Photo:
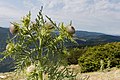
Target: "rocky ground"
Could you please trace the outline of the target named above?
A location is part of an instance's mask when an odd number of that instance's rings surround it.
[[[111,68],[113,69],[102,71],[103,72],[98,71],[100,72],[93,72],[80,74],[76,77],[79,78],[76,80],[120,80],[120,69],[115,68]]]
[[[105,70],[101,72],[100,71],[96,72],[82,73],[80,73],[80,70],[78,65],[73,65],[69,66],[69,67],[77,72],[79,72],[78,76],[77,74],[77,79],[75,80],[120,80],[120,69],[114,68],[113,68],[109,70]],[[0,80],[26,80],[23,78],[26,78],[22,75],[19,75],[21,76],[16,77],[15,73],[11,72],[7,72],[9,73],[0,73]]]

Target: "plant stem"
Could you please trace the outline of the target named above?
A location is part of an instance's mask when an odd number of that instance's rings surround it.
[[[38,77],[39,77],[38,80],[43,80],[43,71],[41,70]],[[39,62],[39,66],[42,67],[41,62],[40,60]]]
[[[42,55],[42,38],[39,38],[39,54],[38,55],[40,59],[39,61],[39,65],[41,69],[40,71],[38,80],[43,80],[43,76],[42,63],[42,57],[41,59]]]

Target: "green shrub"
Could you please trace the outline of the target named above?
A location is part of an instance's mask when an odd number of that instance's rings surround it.
[[[117,65],[119,68],[120,62],[120,57],[119,59],[120,53],[120,42],[113,42],[115,43],[110,43],[103,45],[96,46],[88,48],[86,52],[85,51],[84,55],[80,56],[78,60],[79,64],[81,68],[82,72],[88,72],[95,71],[99,70],[101,66],[100,61],[103,60],[104,62],[104,68],[112,67],[116,67]],[[107,62],[111,61],[110,62],[110,63]]]
[[[84,54],[87,49],[88,48],[81,48],[83,49],[76,48],[73,48],[69,49],[69,55],[67,57],[67,63],[70,64],[78,64],[78,58]]]

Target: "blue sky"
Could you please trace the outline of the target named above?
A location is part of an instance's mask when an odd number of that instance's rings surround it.
[[[10,23],[10,22],[15,21],[19,22],[21,18],[22,17],[28,13],[28,11],[31,11],[32,13],[32,18],[34,19],[40,8],[42,6],[44,7],[43,12],[43,14],[47,15],[52,18],[52,20],[57,22],[58,23],[63,22],[67,25],[72,19],[74,27],[78,30],[91,31],[96,32],[100,32],[110,34],[120,35],[120,0],[0,0],[0,26],[5,27],[9,27]]]

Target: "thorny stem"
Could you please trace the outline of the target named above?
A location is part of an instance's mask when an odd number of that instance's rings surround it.
[[[41,58],[42,56],[42,38],[39,37],[39,52],[38,57]],[[39,76],[39,80],[43,80],[43,71],[44,70],[40,70]],[[41,69],[42,69],[42,60],[40,58],[39,63],[39,65]]]
[[[36,47],[37,47],[38,51],[38,60],[39,60],[38,63],[40,68],[42,69],[42,60],[40,59],[39,58],[43,57],[42,56],[42,39],[43,38],[39,37],[39,47],[37,44],[32,34],[30,32],[30,35],[32,38],[34,42]],[[39,77],[38,75],[38,80],[43,80],[43,70],[40,70]],[[29,31],[28,27],[27,30]]]

